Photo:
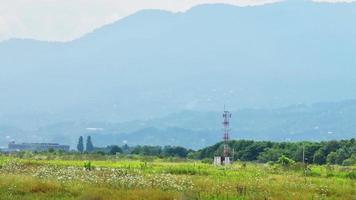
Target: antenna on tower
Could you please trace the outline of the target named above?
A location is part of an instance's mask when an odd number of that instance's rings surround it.
[[[225,158],[230,156],[230,150],[229,146],[230,132],[230,122],[231,116],[232,116],[230,112],[225,109],[225,105],[224,107],[223,118],[223,130],[224,134],[223,138],[224,142],[224,150],[223,155]]]
[[[232,115],[228,110],[227,112],[226,107],[224,104],[223,117],[223,155],[215,157],[214,158],[214,163],[215,165],[219,165],[223,164],[226,165],[230,164],[231,160],[230,162],[231,153],[229,145],[230,133],[231,129],[230,128],[230,120],[232,116]]]

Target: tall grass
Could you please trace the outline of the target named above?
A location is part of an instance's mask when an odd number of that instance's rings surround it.
[[[356,167],[328,166],[309,166],[309,171],[305,174],[304,167],[296,165],[287,167],[283,166],[251,163],[236,163],[228,167],[217,167],[195,161],[179,162],[167,162],[160,160],[145,161],[112,159],[106,160],[91,160],[91,170],[85,170],[86,159],[35,159],[30,157],[18,158],[0,156],[0,199],[81,199],[85,200],[98,199],[108,200],[123,199],[234,199],[290,199],[294,200],[305,199],[356,199],[355,180]]]

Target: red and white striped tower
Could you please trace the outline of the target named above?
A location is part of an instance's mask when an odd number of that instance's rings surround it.
[[[224,108],[223,117],[224,121],[223,122],[224,129],[223,127],[224,137],[223,135],[224,143],[224,149],[223,156],[226,157],[230,157],[230,149],[228,144],[229,140],[230,129],[229,124],[230,126],[231,113]]]

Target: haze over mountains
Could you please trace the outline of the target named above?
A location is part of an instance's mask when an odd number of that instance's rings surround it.
[[[68,142],[68,135],[77,136],[73,124],[77,124],[82,129],[82,125],[98,125],[92,127],[114,126],[116,131],[109,131],[105,134],[113,134],[122,140],[117,133],[141,131],[137,128],[126,130],[120,126],[112,125],[127,121],[138,120],[153,123],[153,119],[187,110],[198,113],[213,110],[211,114],[203,114],[198,117],[210,116],[212,120],[202,122],[202,128],[197,130],[185,125],[179,126],[173,125],[175,135],[205,135],[207,131],[212,134],[210,141],[221,138],[219,134],[220,116],[218,112],[226,104],[233,110],[244,108],[267,108],[257,114],[241,115],[237,120],[250,120],[250,127],[255,126],[256,130],[243,137],[262,139],[324,139],[307,128],[330,126],[338,126],[338,130],[324,129],[330,133],[326,138],[339,138],[355,136],[350,129],[356,126],[355,118],[334,118],[330,121],[319,119],[321,124],[306,126],[307,120],[299,125],[303,131],[292,130],[284,127],[292,127],[296,124],[293,117],[285,119],[283,128],[268,128],[260,123],[256,126],[251,124],[269,113],[270,108],[281,107],[303,103],[339,101],[356,98],[356,28],[350,19],[356,19],[356,3],[345,3],[335,4],[290,1],[261,6],[247,7],[238,7],[226,5],[204,5],[196,7],[184,13],[175,14],[157,10],[148,10],[139,12],[115,23],[101,28],[77,40],[67,43],[45,42],[15,39],[0,43],[0,134],[2,138],[18,132],[17,139],[22,136],[35,137]],[[151,130],[153,139],[142,140],[143,143],[157,143],[158,135],[166,135],[164,129],[173,127],[163,127],[163,130]],[[351,109],[345,110],[351,117],[354,104],[346,103]],[[327,113],[330,108],[324,107],[321,113]],[[305,113],[314,112],[312,108],[307,108]],[[153,124],[141,128],[156,128]],[[192,142],[190,146],[194,147],[198,146]],[[172,141],[179,145],[181,141]],[[287,136],[279,134],[292,134]],[[208,129],[204,124],[209,124]],[[213,122],[216,126],[210,126]]]
[[[209,111],[211,112],[186,110],[181,112],[168,115],[164,117],[148,120],[140,120],[118,123],[110,123],[102,121],[69,121],[53,123],[48,125],[44,125],[37,129],[27,129],[29,128],[18,129],[2,126],[1,129],[3,138],[11,135],[11,137],[1,141],[1,145],[5,145],[8,140],[15,138],[19,141],[42,141],[59,142],[72,145],[75,148],[77,138],[81,135],[91,135],[96,145],[103,146],[110,144],[149,145],[178,145],[196,149],[205,147],[213,144],[221,140],[222,134],[222,117],[221,112]],[[290,141],[311,140],[315,141],[337,139],[343,139],[355,137],[356,133],[356,100],[352,101],[344,101],[336,103],[321,103],[310,105],[306,105],[302,104],[275,109],[245,109],[233,111],[233,117],[231,123],[232,131],[231,138],[236,139],[271,140],[276,141]]]

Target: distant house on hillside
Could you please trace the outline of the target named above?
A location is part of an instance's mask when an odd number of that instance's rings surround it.
[[[55,143],[25,143],[17,144],[14,142],[10,142],[8,145],[8,151],[47,151],[51,149],[56,150],[58,150],[69,151],[70,147],[69,145],[62,145]]]

